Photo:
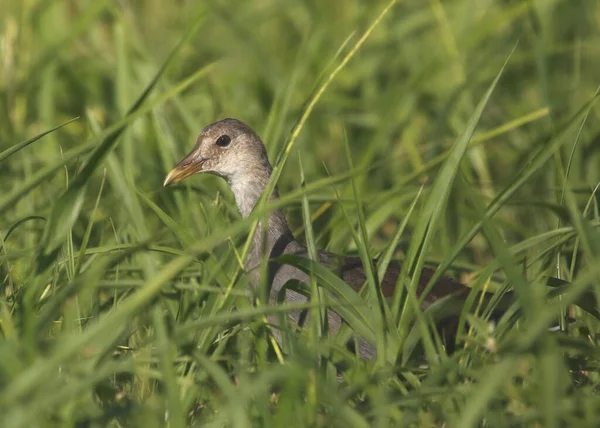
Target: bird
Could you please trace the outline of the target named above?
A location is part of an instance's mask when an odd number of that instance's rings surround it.
[[[206,126],[199,135],[193,148],[165,177],[164,186],[179,182],[195,174],[202,173],[212,174],[224,178],[231,190],[241,217],[248,218],[266,188],[273,170],[264,143],[251,127],[238,119],[226,118]],[[286,254],[308,257],[308,248],[296,240],[281,209],[271,210],[266,219],[259,222],[252,239],[248,254],[244,262],[245,270],[257,273],[263,253],[271,260]],[[292,303],[307,302],[307,295],[283,286],[290,280],[310,284],[310,278],[305,272],[291,265],[268,265],[269,304],[276,304],[281,291],[285,291],[285,301]],[[332,271],[357,292],[363,287],[367,278],[361,259],[356,256],[341,256],[318,248],[317,253],[318,262]],[[428,293],[421,304],[423,309],[443,298],[453,296],[464,300],[472,289],[451,276],[442,275]],[[382,295],[389,301],[393,295],[402,264],[394,259],[389,264],[380,284]],[[370,360],[376,356],[376,347],[362,338],[358,339],[358,351],[361,358]],[[327,309],[328,327],[332,333],[337,332],[343,323],[341,316],[332,309]],[[421,295],[435,272],[432,268],[426,267],[420,273],[417,295]],[[446,321],[447,330],[453,330],[445,344],[451,351],[458,318]],[[294,312],[288,315],[292,323],[301,324],[303,320],[301,312]],[[259,287],[261,279],[258,273],[250,276],[251,287]],[[270,196],[271,201],[280,198],[276,186]],[[275,327],[273,334],[280,343],[281,338]],[[485,293],[488,302],[493,293]],[[275,318],[268,318],[273,324],[277,324]]]

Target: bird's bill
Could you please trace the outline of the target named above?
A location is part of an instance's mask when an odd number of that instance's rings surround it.
[[[170,184],[179,182],[185,179],[190,176],[203,171],[203,161],[198,159],[195,152],[191,152],[174,167],[167,175],[163,184],[164,188]]]

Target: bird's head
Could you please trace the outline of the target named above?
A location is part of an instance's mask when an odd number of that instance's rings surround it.
[[[164,182],[164,186],[181,181],[186,178],[197,173],[210,173],[224,178],[231,184],[238,179],[244,180],[250,174],[262,173],[266,170],[271,170],[265,147],[260,139],[249,126],[239,120],[227,118],[205,127],[199,136],[191,152],[180,161],[168,174]]]

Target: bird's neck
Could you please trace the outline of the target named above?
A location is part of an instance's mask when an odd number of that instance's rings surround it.
[[[277,248],[283,243],[288,243],[294,239],[282,210],[277,209],[270,212],[266,219],[261,220],[254,234],[251,247],[250,252],[246,261],[247,267],[252,268],[257,265],[262,254],[272,257],[279,256]],[[229,183],[235,198],[238,209],[243,218],[247,218],[250,214],[259,200],[267,185],[271,174],[271,167],[267,169],[262,169],[236,177],[230,180]],[[274,200],[278,199],[278,195],[277,188],[275,188],[269,200]]]

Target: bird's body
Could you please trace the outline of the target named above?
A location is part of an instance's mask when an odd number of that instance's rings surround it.
[[[272,171],[263,142],[249,126],[235,119],[225,119],[205,127],[200,135],[193,150],[170,172],[165,181],[165,185],[178,181],[198,172],[208,172],[222,177],[227,181],[234,195],[240,214],[244,217],[248,217],[267,186]],[[256,273],[263,254],[270,259],[286,254],[308,257],[308,250],[295,239],[281,210],[271,211],[266,220],[260,222],[255,232],[245,266],[247,270],[254,271],[251,278],[252,285],[257,286],[261,280]],[[366,280],[365,270],[359,257],[344,257],[318,249],[318,262],[332,270],[356,291],[360,291]],[[279,293],[288,281],[293,280],[308,283],[310,278],[301,270],[291,265],[273,265],[269,265],[268,284],[270,288],[270,303],[276,303]],[[466,297],[470,289],[455,279],[444,275],[439,279],[423,301],[424,308],[443,297],[454,296]],[[383,296],[389,300],[394,293],[401,267],[400,263],[393,261],[389,265],[380,284]],[[335,333],[343,323],[341,317],[332,310],[328,310],[328,321],[330,330]],[[426,268],[421,272],[417,294],[421,294],[434,273],[432,269]],[[365,341],[359,340],[359,351],[362,358],[372,358],[375,354],[375,348]],[[304,302],[308,297],[287,288],[285,298],[289,302]],[[292,322],[298,323],[300,316],[296,313],[291,315]],[[277,188],[270,197],[278,198]]]

